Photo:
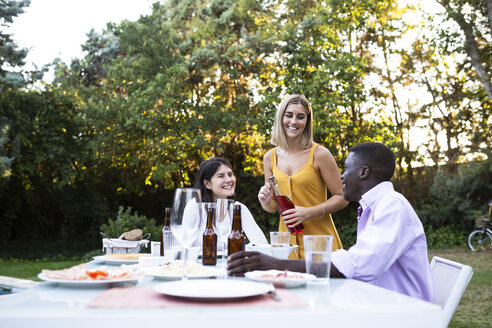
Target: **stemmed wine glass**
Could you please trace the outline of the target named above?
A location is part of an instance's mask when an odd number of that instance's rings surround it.
[[[214,229],[218,235],[223,247],[222,250],[222,262],[224,267],[227,267],[226,259],[227,245],[227,239],[232,229],[232,215],[233,199],[216,199],[216,218],[214,222]]]
[[[197,237],[203,233],[205,227],[202,213],[201,198],[200,190],[195,188],[177,188],[174,195],[170,224],[171,230],[174,236],[183,248],[184,252],[183,262],[184,266],[183,280],[187,280],[187,266],[189,249],[193,244]]]

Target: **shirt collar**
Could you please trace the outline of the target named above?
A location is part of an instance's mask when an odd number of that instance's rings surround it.
[[[361,196],[361,200],[359,202],[361,206],[363,211],[368,207],[373,207],[374,204],[381,198],[381,194],[385,194],[389,192],[394,191],[393,183],[389,181],[385,181],[378,184],[366,192]]]

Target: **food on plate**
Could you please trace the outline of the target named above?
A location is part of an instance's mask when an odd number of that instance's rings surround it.
[[[271,270],[266,271],[254,271],[246,272],[245,275],[248,279],[264,282],[272,283],[275,287],[286,288],[294,288],[299,287],[306,284],[308,281],[316,279],[316,276],[309,274],[287,271]]]
[[[156,275],[165,276],[182,276],[184,272],[184,266],[182,261],[172,261],[168,265],[160,266],[151,270],[152,274]],[[186,269],[187,267],[187,275],[192,277],[195,276],[205,276],[212,275],[217,272],[214,269],[205,267],[199,263],[193,262],[187,264]]]
[[[136,265],[123,265],[119,267],[109,269],[104,266],[93,268],[87,268],[86,264],[81,264],[66,269],[58,270],[51,270],[43,269],[41,273],[46,278],[51,279],[72,281],[89,280],[89,281],[96,280],[107,280],[130,279],[142,275],[141,269]]]
[[[151,255],[150,253],[114,253],[112,254],[108,254],[104,255],[104,259],[111,260],[136,260],[138,261],[140,257],[152,256]]]
[[[285,270],[283,272],[273,271],[266,272],[261,274],[257,276],[257,278],[266,279],[272,279],[270,278],[279,279],[306,279],[306,276],[300,273],[292,272]]]

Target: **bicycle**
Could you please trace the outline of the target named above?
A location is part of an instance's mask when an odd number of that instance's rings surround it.
[[[489,204],[489,218],[479,218],[475,219],[475,224],[478,229],[471,232],[468,237],[468,246],[472,251],[481,250],[486,250],[492,248],[492,224],[490,221],[492,210],[492,200]]]

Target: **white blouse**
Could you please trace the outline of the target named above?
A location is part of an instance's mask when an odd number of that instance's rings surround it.
[[[259,244],[269,244],[264,234],[256,222],[246,205],[245,205],[237,201],[233,204],[237,205],[241,205],[241,216],[242,228],[246,236],[250,243]],[[197,206],[195,201],[190,201],[186,206],[184,212],[183,225],[191,226],[192,225],[196,225],[195,221]],[[193,242],[193,246],[202,246],[202,233],[199,233],[196,237],[195,241]],[[222,251],[223,247],[223,243],[220,238],[220,234],[216,232],[218,239],[217,249]],[[204,230],[206,223],[205,219],[200,228],[200,230]],[[232,225],[232,219],[231,222]]]

